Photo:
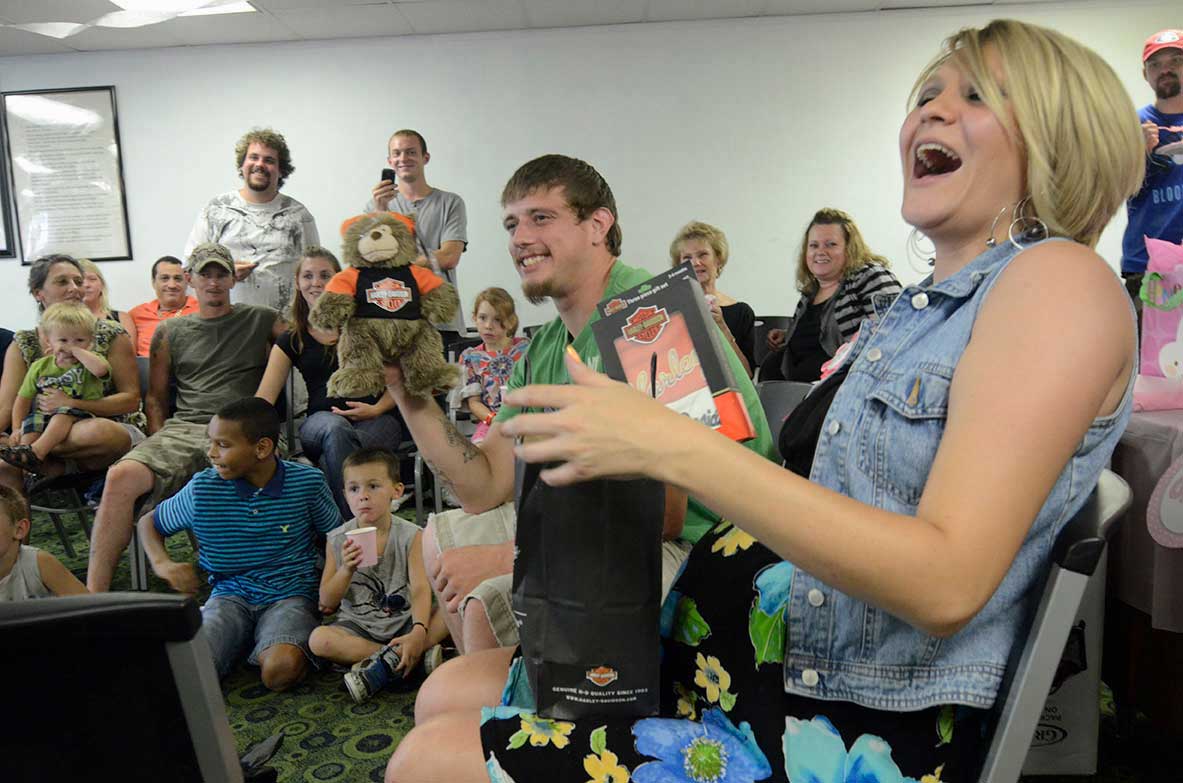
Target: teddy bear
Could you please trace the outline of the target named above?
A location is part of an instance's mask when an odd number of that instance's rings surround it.
[[[452,387],[458,382],[458,368],[445,362],[440,334],[428,321],[440,323],[451,320],[460,304],[454,287],[428,269],[414,264],[417,255],[413,220],[396,212],[362,214],[346,220],[340,228],[343,240],[342,259],[349,267],[334,275],[311,310],[308,321],[317,329],[341,332],[337,346],[339,367],[328,380],[329,396],[351,398],[382,395],[385,388],[383,364],[400,362],[406,391],[414,397],[429,398],[435,391]]]

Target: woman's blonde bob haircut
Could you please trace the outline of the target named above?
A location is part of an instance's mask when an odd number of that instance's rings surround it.
[[[802,239],[797,261],[796,281],[798,290],[805,295],[811,296],[818,291],[819,285],[817,280],[808,268],[807,258],[810,229],[818,225],[836,225],[841,227],[844,236],[846,261],[843,270],[843,278],[849,278],[857,271],[871,264],[877,264],[886,268],[891,265],[888,259],[871,251],[852,217],[842,210],[827,207],[817,211],[806,228]]]
[[[964,72],[1004,127],[1017,126],[1017,144],[1025,162],[1026,189],[1030,196],[1030,210],[1046,224],[1051,235],[1070,238],[1092,248],[1117,209],[1142,186],[1145,164],[1145,146],[1137,115],[1130,97],[1109,65],[1090,49],[1055,30],[1011,20],[994,20],[983,28],[965,28],[945,40],[941,53],[921,74],[913,88],[908,104],[915,107],[917,96],[939,67],[950,61]],[[987,54],[996,53],[1001,72],[1001,84],[990,69]]]
[[[676,266],[681,262],[682,246],[686,242],[697,240],[706,242],[713,252],[717,260],[716,275],[720,277],[729,257],[729,244],[723,231],[715,226],[699,221],[691,221],[679,230],[672,241],[669,249],[671,266]]]

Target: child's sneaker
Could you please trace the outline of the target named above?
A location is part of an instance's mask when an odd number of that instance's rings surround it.
[[[394,672],[400,661],[399,653],[392,647],[387,646],[356,665],[354,669],[344,675],[344,682],[351,696],[356,703],[363,703],[380,691],[397,678]]]
[[[458,652],[455,647],[448,646],[446,647],[442,644],[436,644],[425,653],[423,659],[423,666],[425,674],[429,675],[446,661],[458,656]]]

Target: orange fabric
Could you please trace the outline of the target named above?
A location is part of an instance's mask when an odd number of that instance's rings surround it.
[[[342,294],[353,297],[356,293],[359,273],[357,268],[351,267],[334,275],[325,288],[326,292]],[[424,267],[412,266],[411,271],[419,290],[421,296],[425,295],[434,290],[444,283],[443,279]]]
[[[357,268],[348,268],[340,272],[336,273],[325,287],[325,292],[343,294],[352,297],[356,294],[357,282],[359,274]]]
[[[413,265],[411,270],[419,289],[420,296],[425,296],[443,284],[444,280],[425,267]]]
[[[158,314],[159,300],[154,300],[140,304],[127,311],[136,329],[136,352],[138,356],[147,357],[150,352],[150,346],[152,338],[158,325],[164,320],[197,312],[199,308],[198,302],[193,296],[189,296],[181,309],[177,311],[167,312],[163,316]]]

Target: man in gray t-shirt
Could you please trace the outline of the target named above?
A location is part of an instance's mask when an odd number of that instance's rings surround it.
[[[388,164],[396,173],[397,183],[384,178],[372,189],[372,198],[363,208],[364,212],[393,211],[413,218],[421,258],[416,262],[428,267],[458,288],[457,267],[467,244],[467,220],[464,202],[457,194],[433,188],[426,181],[424,169],[430,158],[425,140],[417,131],[405,129],[394,132],[388,143]],[[444,335],[446,345],[465,331],[463,303],[450,323],[436,325]]]
[[[93,593],[108,590],[116,563],[133,535],[135,505],[143,496],[151,506],[180,489],[194,473],[208,466],[207,424],[219,408],[232,401],[254,395],[263,374],[272,342],[287,329],[277,310],[249,304],[231,304],[230,293],[235,285],[235,262],[228,248],[208,242],[197,246],[189,257],[186,276],[200,307],[197,313],[164,321],[154,333],[149,356],[149,386],[146,402],[149,436],[109,469],[101,501],[94,522],[87,586]],[[170,383],[176,386],[176,413],[169,419]]]
[[[293,291],[295,269],[304,248],[320,242],[314,219],[305,206],[295,199],[278,192],[294,169],[286,142],[281,134],[269,129],[255,129],[243,136],[236,145],[236,162],[244,187],[214,197],[199,214],[185,247],[186,256],[201,243],[212,242],[228,247],[235,261],[236,286],[231,297],[234,303],[263,305],[281,311],[288,307]]]

